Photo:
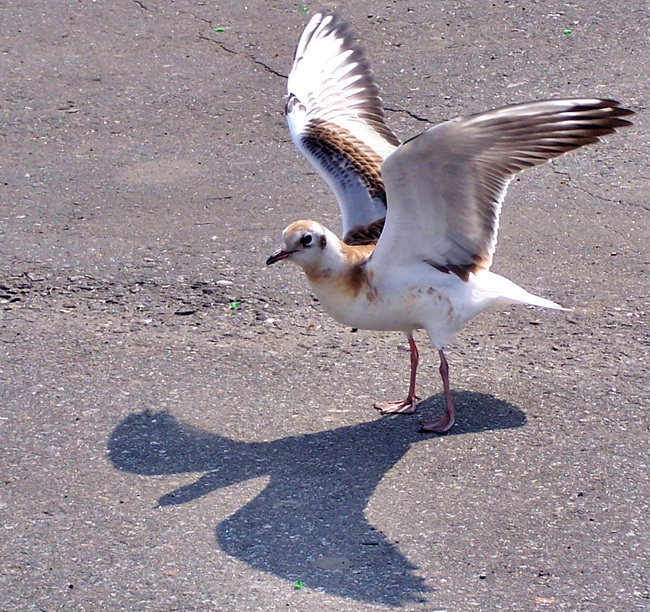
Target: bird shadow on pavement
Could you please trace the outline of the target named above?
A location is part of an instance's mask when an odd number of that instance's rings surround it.
[[[287,437],[267,442],[242,442],[181,423],[168,413],[145,411],[129,415],[114,429],[108,443],[109,457],[116,469],[145,476],[194,472],[205,472],[195,482],[167,493],[158,500],[160,506],[179,505],[212,493],[230,485],[263,476],[269,477],[267,488],[216,527],[216,538],[222,550],[256,569],[293,581],[300,579],[304,586],[359,601],[395,606],[426,601],[424,595],[431,590],[392,540],[366,520],[364,512],[374,491],[384,476],[405,454],[413,443],[436,440],[437,435],[418,431],[418,419],[397,415],[316,433]],[[466,392],[454,393],[460,421],[447,435],[521,427],[526,421],[524,413],[517,407],[488,395]],[[435,395],[420,406],[427,412],[431,402],[440,399]]]

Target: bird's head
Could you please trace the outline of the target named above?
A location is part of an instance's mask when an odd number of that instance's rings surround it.
[[[319,271],[325,269],[332,250],[335,246],[334,242],[338,242],[338,238],[317,222],[300,220],[290,224],[283,232],[283,246],[267,259],[266,264],[270,265],[280,261],[287,260],[291,261],[302,267],[309,274],[317,275]]]

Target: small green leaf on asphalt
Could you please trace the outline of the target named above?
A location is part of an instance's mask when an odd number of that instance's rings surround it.
[[[302,7],[298,10],[301,12],[308,12],[308,7]]]
[[[572,34],[572,30],[570,29],[565,29],[563,32],[564,35],[570,35]]]
[[[224,28],[222,27],[217,27],[216,29],[215,27],[215,32],[220,33],[224,32]]]
[[[230,308],[232,309],[236,309],[240,307],[241,303],[240,301],[231,301],[230,304]]]
[[[295,583],[294,587],[297,591],[298,590],[302,589],[302,582],[301,580],[297,580]]]

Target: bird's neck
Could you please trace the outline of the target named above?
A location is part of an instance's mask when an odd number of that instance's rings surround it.
[[[344,243],[332,234],[333,240],[328,236],[330,240],[318,265],[303,268],[311,285],[320,299],[322,291],[329,292],[333,289],[352,296],[367,288],[371,280],[366,269],[367,262],[376,245],[351,246]]]

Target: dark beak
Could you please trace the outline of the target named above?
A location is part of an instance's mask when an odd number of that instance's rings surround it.
[[[266,265],[270,265],[287,258],[293,253],[295,252],[295,250],[291,251],[284,251],[281,248],[277,251],[266,260]]]

